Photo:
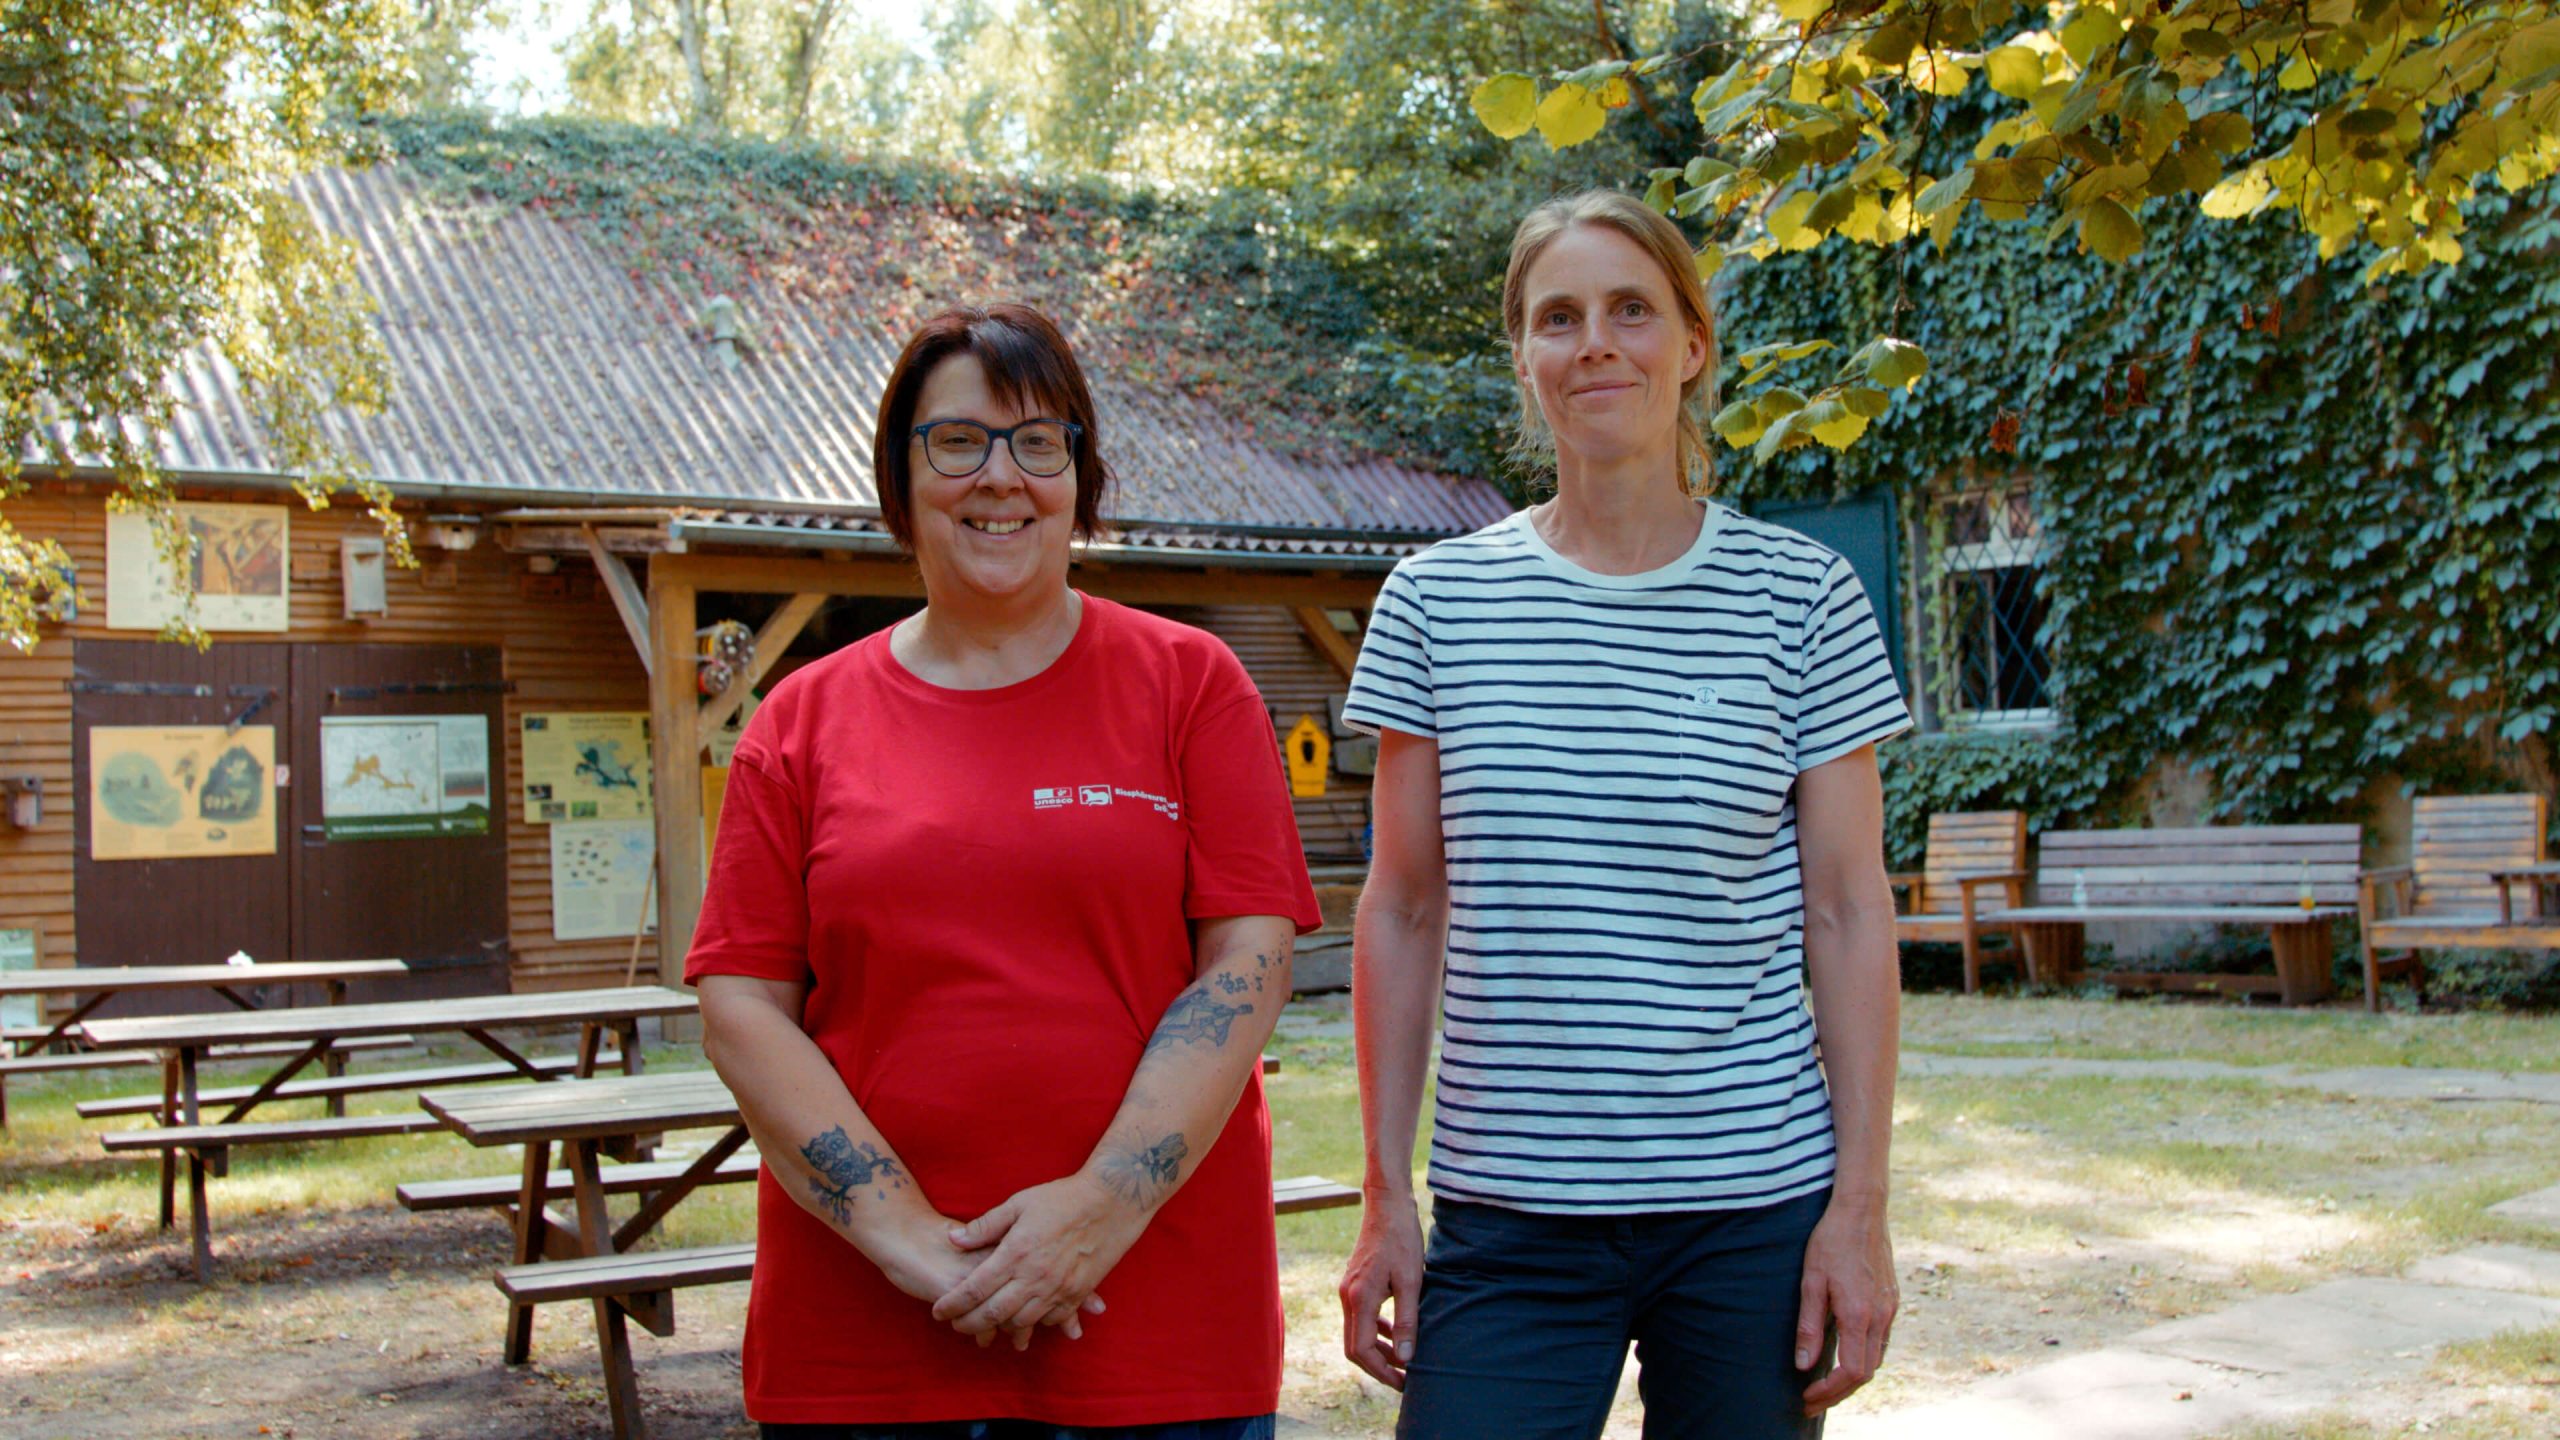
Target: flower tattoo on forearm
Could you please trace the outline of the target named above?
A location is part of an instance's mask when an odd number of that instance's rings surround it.
[[[840,1125],[814,1138],[800,1152],[814,1172],[808,1184],[837,1226],[849,1224],[855,1192],[878,1181],[874,1197],[885,1200],[886,1188],[904,1188],[902,1171],[894,1158],[882,1155],[870,1143],[855,1144]]]
[[[1187,1141],[1176,1131],[1153,1144],[1137,1150],[1115,1149],[1104,1156],[1099,1168],[1100,1179],[1121,1199],[1141,1208],[1154,1205],[1171,1193],[1179,1176],[1181,1163],[1188,1153]]]

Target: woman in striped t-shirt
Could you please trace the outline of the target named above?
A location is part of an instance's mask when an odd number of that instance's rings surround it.
[[[1649,1436],[1804,1437],[1880,1364],[1897,1299],[1884,1209],[1899,996],[1874,746],[1908,725],[1870,608],[1849,566],[1812,541],[1704,500],[1710,460],[1699,419],[1717,360],[1712,320],[1683,236],[1667,219],[1624,195],[1597,191],[1540,206],[1516,232],[1503,297],[1529,444],[1551,445],[1557,494],[1541,505],[1405,560],[1380,593],[1346,714],[1379,734],[1374,860],[1357,923],[1355,989],[1368,1171],[1362,1231],[1342,1287],[1347,1357],[1403,1394],[1403,1437],[1597,1437],[1633,1343]],[[1435,1220],[1426,1254],[1411,1179],[1435,1000],[1444,1020],[1430,1165]]]

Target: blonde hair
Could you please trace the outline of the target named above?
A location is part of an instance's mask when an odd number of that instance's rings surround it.
[[[1528,269],[1557,238],[1578,225],[1612,228],[1646,250],[1665,273],[1686,320],[1702,333],[1707,348],[1703,365],[1681,388],[1677,439],[1680,480],[1689,494],[1703,497],[1713,491],[1715,476],[1707,422],[1715,406],[1720,349],[1710,301],[1699,278],[1691,245],[1671,220],[1636,198],[1619,191],[1595,189],[1545,202],[1527,213],[1515,231],[1502,293],[1502,321],[1516,360],[1527,327],[1525,282]],[[1527,469],[1552,470],[1555,442],[1526,380],[1519,383],[1521,412],[1511,457]]]

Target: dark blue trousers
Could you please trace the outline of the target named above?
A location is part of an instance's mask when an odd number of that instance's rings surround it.
[[[1416,1336],[1397,1431],[1401,1440],[1594,1440],[1603,1430],[1630,1343],[1635,1347],[1646,1440],[1816,1440],[1823,1422],[1803,1416],[1802,1393],[1829,1363],[1801,1372],[1792,1363],[1805,1244],[1828,1204],[1828,1191],[1756,1209],[1619,1216],[1550,1215],[1445,1199],[1435,1201]]]

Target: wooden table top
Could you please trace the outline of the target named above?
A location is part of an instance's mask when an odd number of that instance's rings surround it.
[[[405,962],[396,958],[322,962],[293,962],[246,965],[212,964],[171,966],[88,966],[0,972],[0,995],[253,986],[286,982],[317,982],[397,976],[410,973]]]
[[[704,1070],[556,1081],[532,1086],[464,1087],[425,1091],[419,1097],[422,1106],[473,1145],[485,1146],[606,1137],[739,1123],[738,1104],[715,1072]]]
[[[2560,878],[2560,861],[2546,861],[2527,865],[2505,866],[2493,869],[2489,873],[2492,879],[2505,878]]]
[[[395,1033],[457,1032],[481,1027],[610,1022],[643,1017],[693,1013],[699,1005],[695,995],[663,986],[630,987],[379,1003],[308,1006],[216,1014],[93,1020],[79,1027],[89,1041],[100,1048],[165,1049],[278,1040],[313,1040]]]
[[[1977,912],[1977,920],[2025,923],[2098,922],[2132,920],[2206,921],[2247,925],[2270,925],[2319,921],[2356,914],[2355,906],[2325,904],[2306,909],[2297,905],[2275,906],[2244,906],[2144,904],[2095,904],[2085,907],[2063,905],[1999,909]]]

